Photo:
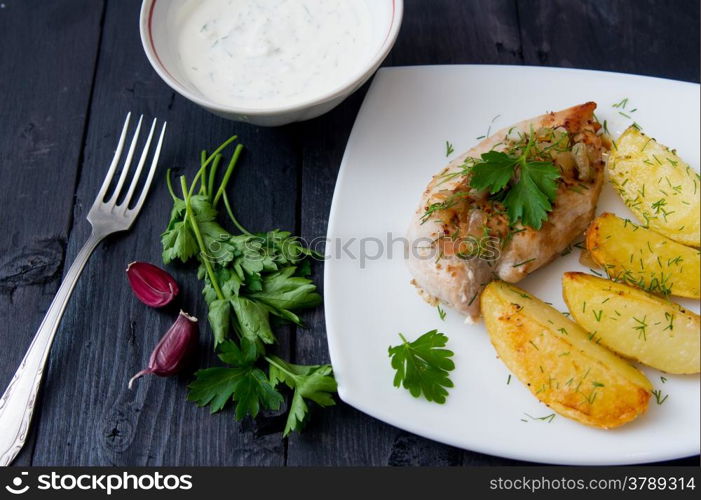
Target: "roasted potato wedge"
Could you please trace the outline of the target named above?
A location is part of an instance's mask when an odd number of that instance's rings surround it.
[[[586,248],[593,260],[604,269],[611,278],[637,286],[650,292],[699,299],[701,295],[699,279],[701,275],[701,253],[696,249],[685,246],[655,232],[609,213],[604,213],[592,221],[586,233]]]
[[[526,385],[536,397],[561,415],[585,424],[606,429],[619,426],[634,419],[647,409],[652,387],[647,378],[637,369],[602,346],[590,340],[589,335],[578,325],[550,306],[515,286],[496,280],[487,286],[481,296],[481,310],[492,342],[500,358],[519,380]]]
[[[619,137],[608,159],[608,168],[611,182],[623,199],[625,203],[646,226],[680,243],[697,247],[701,246],[700,213],[700,201],[701,183],[699,174],[680,158],[675,152],[642,133],[638,128],[631,126]]]
[[[578,324],[590,333],[596,341],[622,355],[668,373],[679,374],[699,373],[701,349],[701,323],[698,315],[674,303],[629,286],[583,273],[571,272],[563,275],[563,295],[572,316]]]

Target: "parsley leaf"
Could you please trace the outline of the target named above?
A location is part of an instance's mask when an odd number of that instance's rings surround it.
[[[490,195],[495,195],[501,199],[507,211],[512,225],[519,221],[524,225],[537,229],[541,228],[550,211],[557,192],[557,180],[560,176],[560,171],[552,162],[527,159],[534,142],[534,135],[532,132],[527,144],[520,155],[515,157],[502,152],[490,151],[481,155],[481,159],[470,169],[471,175],[470,186],[480,191],[487,190]]]
[[[396,371],[394,379],[394,387],[404,386],[416,399],[422,395],[425,399],[441,404],[445,403],[448,393],[446,388],[452,388],[453,384],[449,377],[449,372],[455,368],[454,362],[450,359],[453,355],[452,351],[443,348],[448,340],[447,336],[434,329],[424,334],[411,343],[400,333],[399,335],[403,343],[397,346],[390,346],[388,350],[392,366]]]
[[[260,292],[251,293],[250,297],[268,305],[273,313],[300,326],[302,320],[291,310],[306,309],[321,304],[321,297],[316,291],[316,286],[309,279],[295,275],[297,268],[293,266],[288,266],[279,271],[266,276],[262,279],[262,288]]]
[[[257,349],[254,343],[243,340],[240,349],[233,341],[226,341],[220,344],[218,351],[218,357],[230,367],[214,367],[197,371],[195,375],[196,379],[189,386],[188,400],[194,402],[201,407],[209,405],[211,413],[215,413],[223,409],[230,400],[236,402],[235,419],[240,420],[247,416],[255,417],[259,412],[260,408],[275,410],[279,409],[283,401],[281,394],[275,390],[263,371],[255,366],[255,362],[258,357]]]
[[[511,221],[521,220],[523,224],[539,230],[542,226],[542,222],[547,219],[548,213],[552,208],[551,201],[554,200],[557,187],[555,181],[560,175],[558,170],[551,164],[543,162],[526,162],[521,167],[519,181],[513,185],[504,199],[504,205]]]
[[[503,189],[511,179],[514,174],[514,169],[518,160],[513,158],[502,152],[490,151],[481,155],[482,162],[475,164],[472,169],[471,186],[479,191],[488,190],[490,194],[494,194]]]
[[[284,382],[289,388],[294,389],[294,394],[290,405],[288,417],[283,435],[287,436],[291,431],[300,431],[308,417],[309,409],[305,400],[310,400],[323,407],[336,405],[332,395],[336,390],[337,385],[332,373],[331,365],[312,365],[304,366],[288,363],[275,356],[270,356],[266,358],[270,365],[269,373],[272,386],[276,387],[280,382]]]
[[[161,236],[163,250],[162,259],[167,264],[178,259],[185,263],[199,252],[198,243],[185,218],[187,209],[185,201],[181,199],[174,199],[174,205],[171,211],[170,220],[165,232]],[[189,198],[194,217],[202,231],[206,248],[209,254],[211,249],[220,247],[217,242],[227,233],[218,223],[214,222],[217,213],[204,195],[194,195]]]
[[[215,339],[215,345],[219,344],[229,337],[230,323],[231,305],[229,301],[225,299],[216,299],[209,302],[208,320]]]
[[[241,335],[249,340],[254,341],[258,338],[267,344],[271,344],[275,342],[275,337],[272,331],[269,320],[269,310],[261,304],[242,296],[237,297],[232,297],[230,300],[236,315],[237,320]]]
[[[179,259],[184,262],[195,256],[198,251],[198,246],[196,241],[185,221],[177,221],[172,223],[168,230],[162,234],[161,239],[163,247],[162,259],[165,265]]]
[[[532,179],[537,185],[541,192],[545,194],[550,201],[554,200],[557,192],[557,184],[555,181],[561,177],[560,171],[553,163],[545,161],[529,161],[522,168]]]

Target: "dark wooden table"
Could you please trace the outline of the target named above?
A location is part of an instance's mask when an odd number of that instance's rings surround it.
[[[219,119],[177,95],[158,78],[143,54],[138,32],[139,0],[2,0],[0,7],[0,312],[0,388],[7,385],[58,287],[61,276],[88,235],[87,212],[111,158],[120,125],[128,110],[168,120],[169,130],[160,165],[193,173],[200,149],[216,145],[235,131],[248,149],[235,180],[237,213],[247,226],[259,230],[286,227],[308,238],[325,235],[329,206],[342,153],[365,88],[329,114],[309,122],[273,129],[258,128]],[[15,463],[19,465],[455,465],[518,463],[441,445],[390,427],[345,405],[317,413],[304,433],[282,439],[283,419],[278,415],[266,415],[253,422],[236,423],[230,410],[214,416],[185,401],[186,375],[177,379],[146,378],[132,392],[125,387],[129,376],[144,366],[153,345],[171,323],[172,315],[148,309],[134,299],[123,275],[127,263],[136,259],[160,263],[160,238],[170,205],[162,167],[147,203],[132,231],[105,240],[90,260],[64,316],[51,355],[29,441]],[[699,81],[699,1],[453,0],[406,0],[403,30],[385,65],[481,63],[541,65],[592,68]],[[304,315],[309,328],[283,330],[279,352],[300,364],[328,361],[322,308]],[[188,270],[172,267],[191,310],[204,316],[199,284]],[[207,345],[198,360],[201,367],[213,362]],[[674,463],[699,465],[698,456]]]

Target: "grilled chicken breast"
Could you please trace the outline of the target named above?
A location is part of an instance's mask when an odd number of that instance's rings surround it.
[[[456,159],[434,176],[423,193],[408,232],[411,249],[408,264],[414,278],[413,282],[425,300],[434,305],[440,302],[465,315],[469,322],[479,318],[479,295],[486,284],[495,279],[515,283],[560,255],[587,227],[593,217],[603,181],[605,156],[610,144],[608,138],[599,132],[600,126],[592,114],[597,104],[589,102],[557,112],[548,113],[498,131]],[[501,196],[476,190],[470,186],[470,166],[480,161],[481,155],[492,150],[515,154],[525,150],[532,161],[547,161],[559,169],[560,176],[552,209],[539,229],[523,225],[520,220],[510,221]],[[530,140],[533,148],[524,149]],[[517,169],[512,184],[519,174]]]

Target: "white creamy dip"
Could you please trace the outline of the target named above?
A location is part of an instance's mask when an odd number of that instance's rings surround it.
[[[187,0],[182,3],[181,22],[178,38],[178,53],[184,71],[191,83],[207,98],[219,104],[247,108],[262,109],[299,104],[331,91],[345,83],[362,69],[363,64],[371,55],[371,16],[364,0]]]

